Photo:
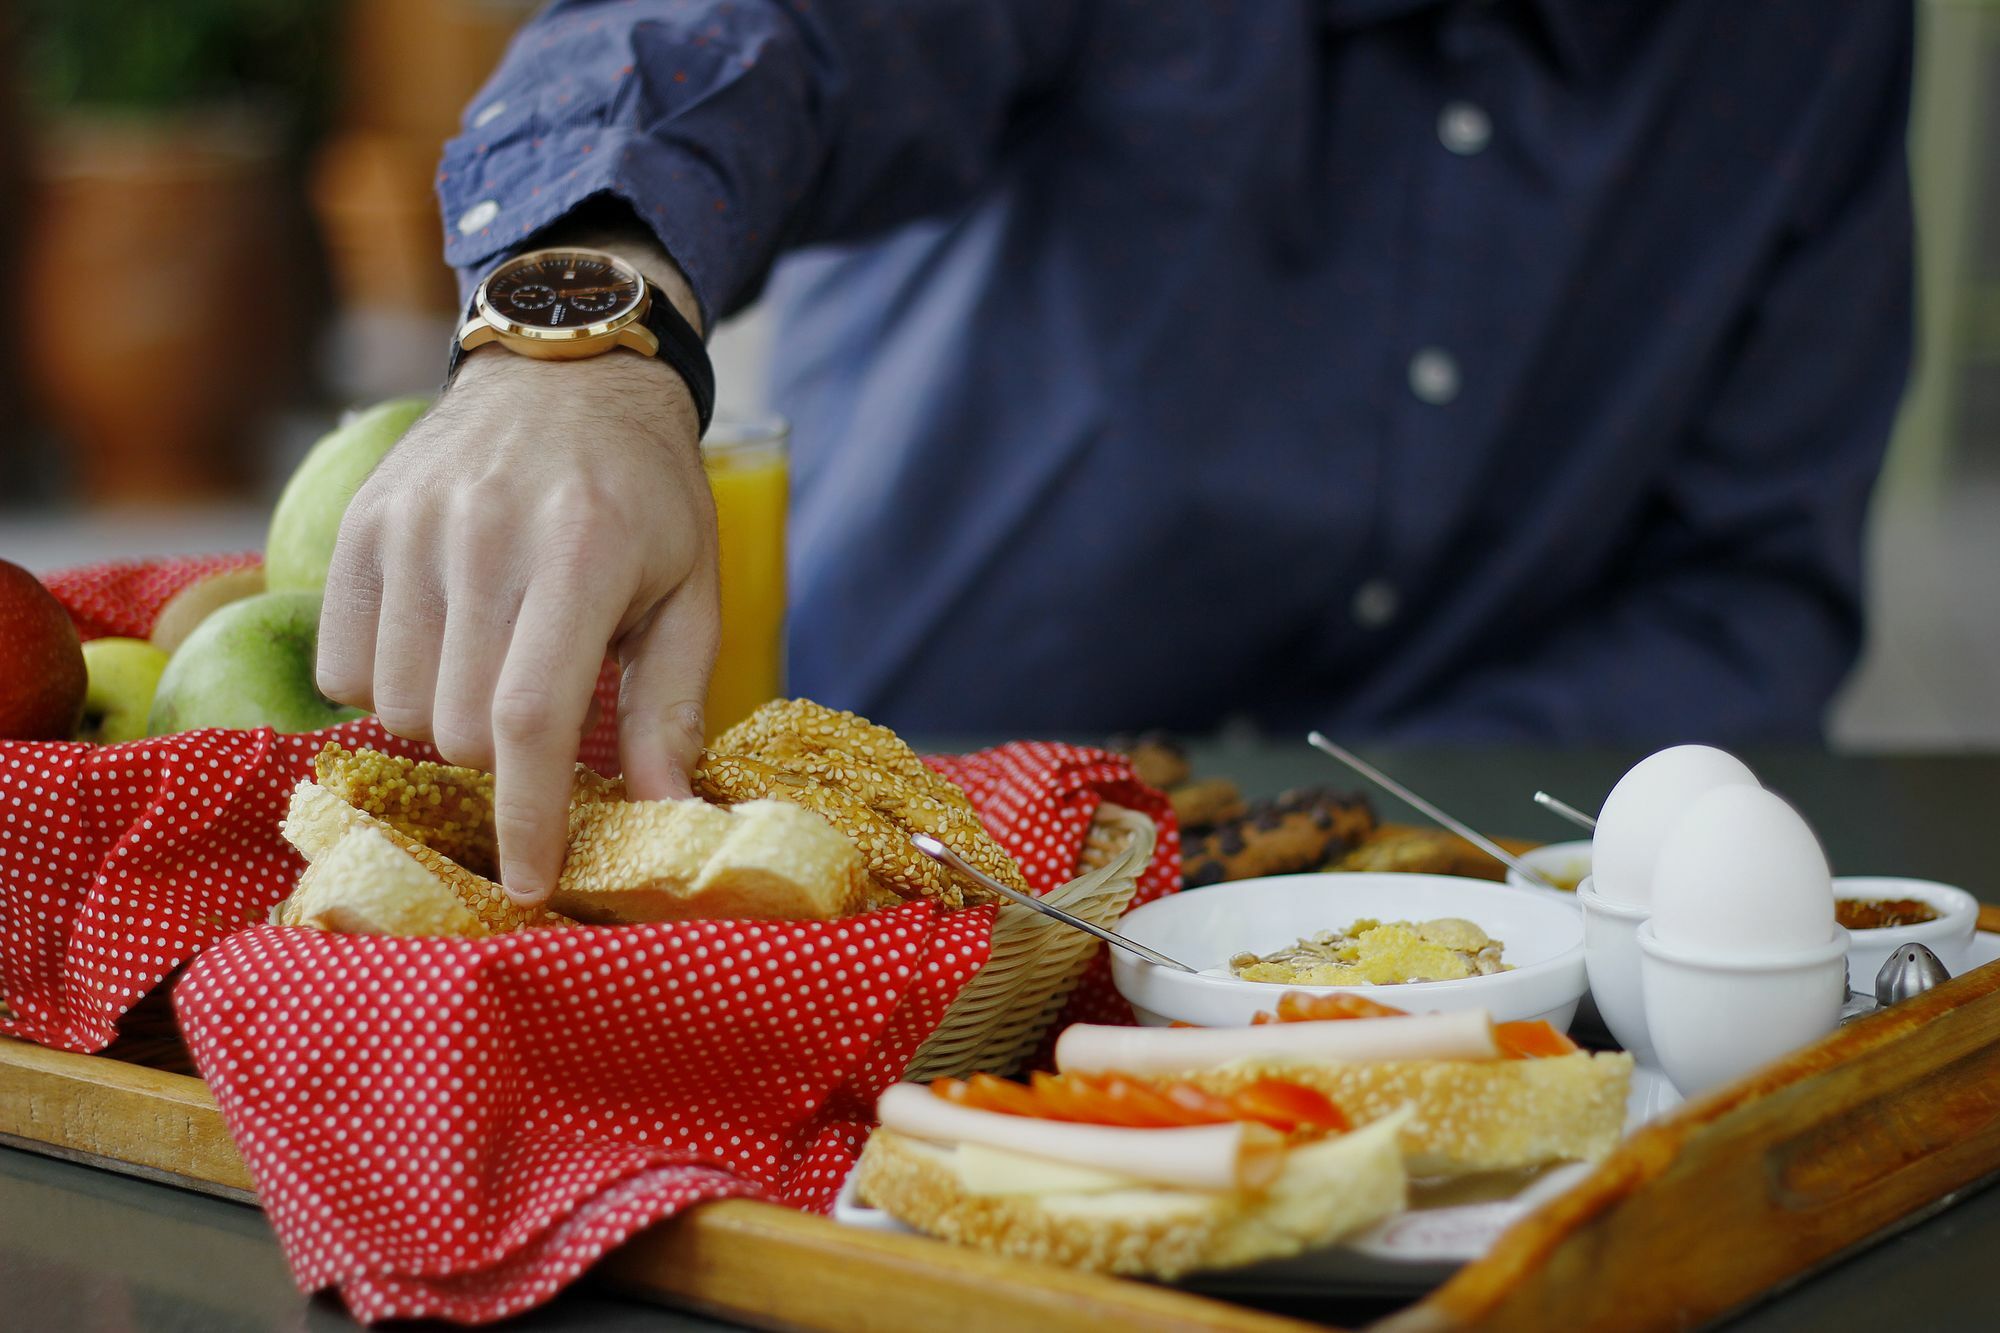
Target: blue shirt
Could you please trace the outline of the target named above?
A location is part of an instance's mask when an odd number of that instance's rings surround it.
[[[775,399],[794,422],[792,687],[907,730],[1031,732],[1210,726],[1231,715],[1398,741],[1809,738],[1860,645],[1860,528],[1909,357],[1911,235],[1904,146],[1912,15],[1890,0],[951,0],[630,0],[555,5],[525,28],[447,149],[440,177],[449,259],[470,277],[592,195],[612,193],[653,226],[715,318],[753,299],[780,258]]]

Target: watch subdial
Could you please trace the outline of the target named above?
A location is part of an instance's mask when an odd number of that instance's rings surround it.
[[[581,312],[588,314],[601,314],[613,310],[621,302],[621,294],[615,291],[601,290],[580,290],[571,292],[568,296],[569,303]]]
[[[506,295],[507,303],[521,310],[534,311],[545,309],[551,305],[555,298],[555,291],[547,285],[531,283],[522,285]]]

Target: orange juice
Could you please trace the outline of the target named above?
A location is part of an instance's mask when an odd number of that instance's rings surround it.
[[[784,624],[786,611],[785,540],[788,489],[787,430],[781,420],[752,423],[716,423],[702,449],[718,514],[721,611],[720,646],[706,702],[706,724],[710,740],[763,703],[780,696],[783,685]]]

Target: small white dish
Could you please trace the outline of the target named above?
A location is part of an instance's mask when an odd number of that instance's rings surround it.
[[[1518,859],[1539,873],[1564,892],[1574,892],[1591,873],[1592,842],[1587,839],[1546,844],[1520,854]],[[1521,887],[1537,887],[1510,867],[1506,873],[1506,882]]]
[[[1321,993],[1353,992],[1415,1012],[1486,1010],[1495,1021],[1543,1019],[1566,1031],[1585,986],[1582,921],[1568,896],[1467,878],[1420,874],[1344,872],[1277,876],[1230,882],[1171,895],[1128,913],[1117,926],[1120,934],[1205,971],[1192,975],[1156,966],[1118,949],[1109,949],[1115,985],[1146,1026],[1180,1021],[1208,1027],[1246,1027],[1258,1010],[1270,1010],[1287,990]],[[1315,933],[1345,928],[1359,918],[1418,922],[1445,917],[1467,918],[1503,944],[1509,971],[1457,980],[1374,986],[1310,987],[1238,980],[1227,971],[1228,959],[1243,952],[1270,953]]]
[[[1684,1096],[1690,1097],[1744,1075],[1827,1034],[1837,1026],[1846,995],[1848,934],[1837,927],[1827,944],[1781,954],[1722,957],[1702,955],[1661,943],[1648,920],[1636,930],[1646,1022],[1658,1065]]]
[[[1647,1029],[1646,1006],[1640,982],[1640,955],[1636,932],[1651,914],[1648,908],[1613,902],[1596,893],[1592,877],[1586,877],[1575,894],[1582,913],[1585,960],[1591,998],[1605,1026],[1616,1041],[1642,1064],[1654,1064],[1654,1048]]]
[[[1848,986],[1864,995],[1873,996],[1877,972],[1895,949],[1908,942],[1926,945],[1955,977],[1966,969],[1979,915],[1979,901],[1963,889],[1931,881],[1896,877],[1834,877],[1833,886],[1836,899],[1890,900],[1911,898],[1928,904],[1938,915],[1936,920],[1900,927],[1849,931]]]

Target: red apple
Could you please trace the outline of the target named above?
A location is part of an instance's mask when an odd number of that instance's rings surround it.
[[[81,719],[88,679],[79,636],[66,610],[34,576],[18,566],[0,559],[0,739],[43,740],[70,739]]]

